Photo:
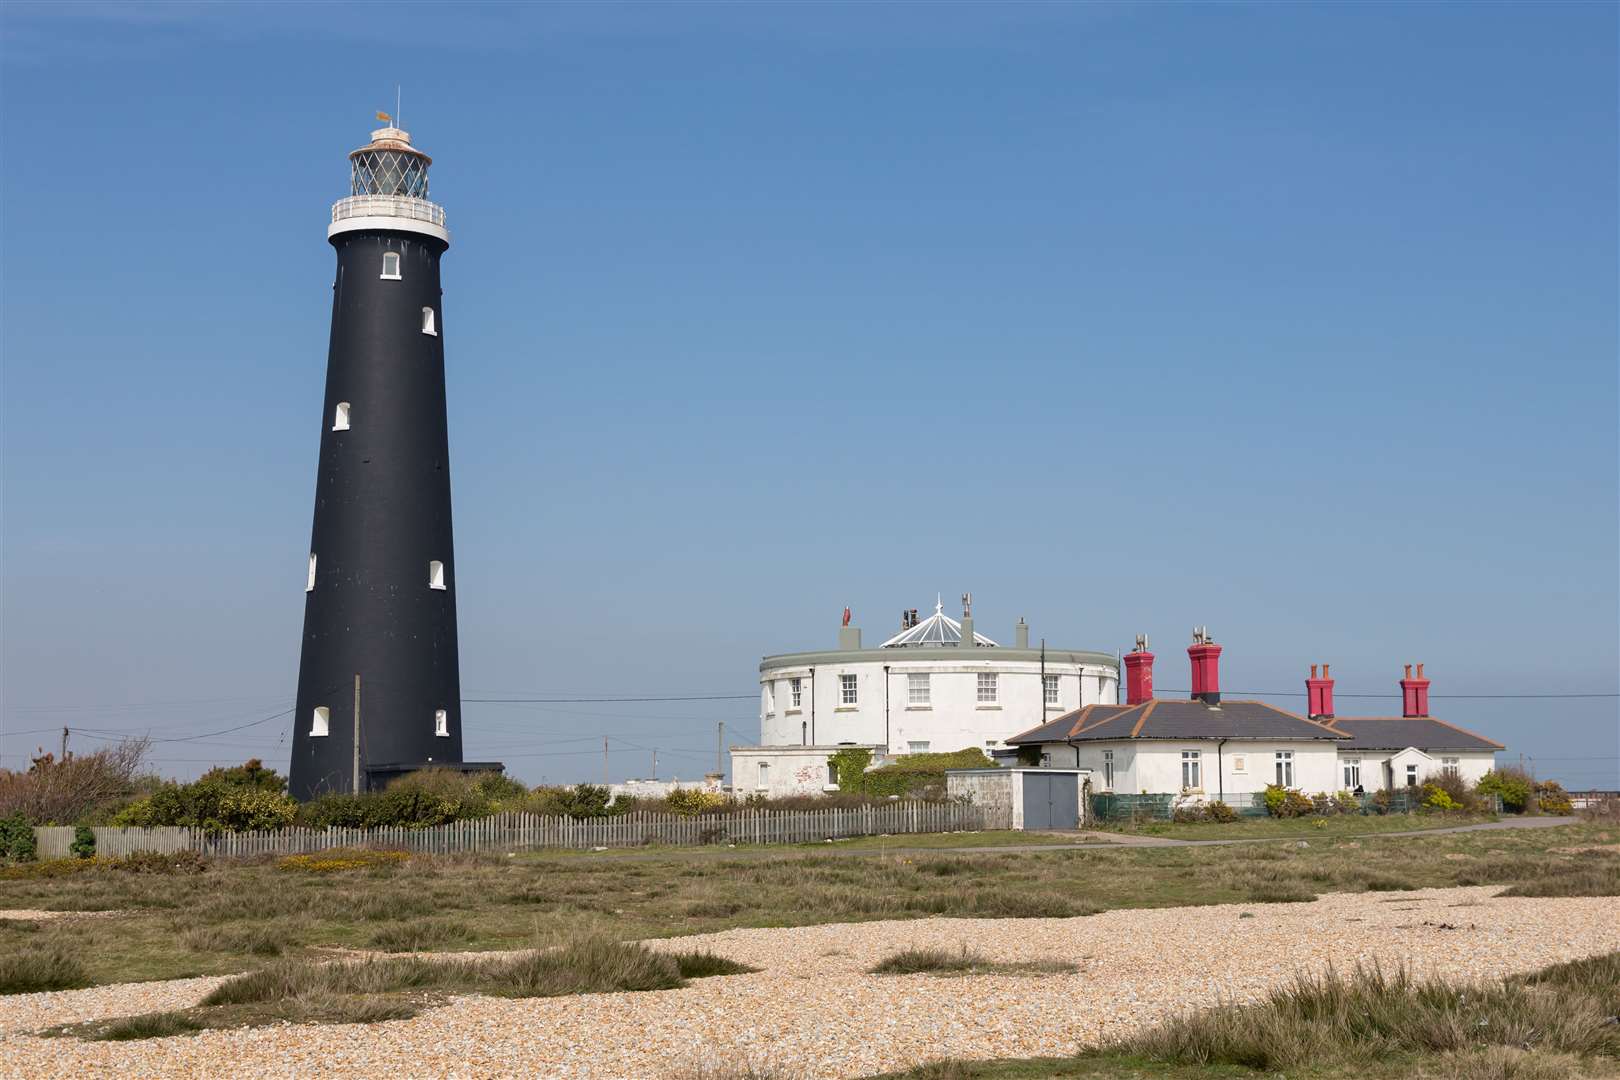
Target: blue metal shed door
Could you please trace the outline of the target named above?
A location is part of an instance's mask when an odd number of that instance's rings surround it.
[[[1078,793],[1078,776],[1071,774],[1043,774],[1026,771],[1023,775],[1024,828],[1028,830],[1047,829],[1076,829],[1079,823]]]

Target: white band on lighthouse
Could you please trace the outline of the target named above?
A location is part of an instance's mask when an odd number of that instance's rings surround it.
[[[433,237],[448,245],[451,237],[445,225],[445,212],[443,207],[424,199],[383,195],[356,195],[339,200],[333,204],[331,223],[328,228],[328,239],[343,232],[384,230],[412,232]]]

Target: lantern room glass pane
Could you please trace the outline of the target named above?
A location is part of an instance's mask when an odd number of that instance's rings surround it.
[[[353,195],[380,195],[426,199],[428,195],[428,173],[426,159],[417,154],[390,150],[362,150],[351,156],[351,186]]]

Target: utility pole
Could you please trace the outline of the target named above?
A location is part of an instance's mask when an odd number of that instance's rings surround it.
[[[1046,644],[1043,636],[1041,643],[1040,672],[1041,672],[1038,717],[1037,725],[1044,725],[1046,721],[1046,696],[1045,692],[1046,678]]]
[[[361,728],[360,696],[361,692],[361,676],[357,672],[354,677],[353,710],[352,792],[357,795],[361,793],[361,752],[360,748]]]
[[[611,787],[609,761],[609,739],[604,736],[603,743],[604,765],[604,787]]]
[[[652,779],[657,780],[657,751],[655,747],[652,751]]]
[[[723,781],[724,773],[724,721],[717,721],[717,749],[716,772],[720,774]]]
[[[69,728],[64,726],[62,733],[61,752],[59,760],[64,762],[67,760],[68,754]]]

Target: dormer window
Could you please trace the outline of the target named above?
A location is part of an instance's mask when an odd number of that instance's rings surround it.
[[[387,280],[401,280],[401,260],[400,253],[396,251],[388,251],[383,254],[381,278]]]
[[[435,314],[434,310],[430,307],[423,307],[421,310],[421,330],[423,334],[437,336]]]

